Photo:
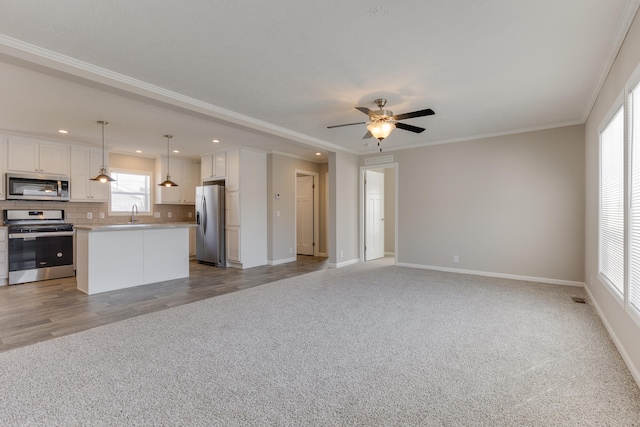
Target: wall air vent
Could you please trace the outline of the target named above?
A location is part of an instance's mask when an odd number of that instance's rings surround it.
[[[578,297],[572,297],[573,302],[582,304],[586,304],[586,300],[584,298]]]
[[[384,155],[386,156],[370,157],[365,159],[365,164],[366,166],[371,165],[375,165],[388,163],[392,163],[393,161],[393,155]]]

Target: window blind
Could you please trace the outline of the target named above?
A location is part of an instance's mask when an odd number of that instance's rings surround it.
[[[600,212],[600,272],[622,297],[624,290],[624,125],[623,108],[621,107],[601,133],[601,189]]]
[[[629,102],[630,110],[628,127],[630,137],[631,163],[630,195],[629,252],[630,269],[629,282],[629,292],[628,296],[629,306],[640,315],[640,85],[638,85],[631,91]]]

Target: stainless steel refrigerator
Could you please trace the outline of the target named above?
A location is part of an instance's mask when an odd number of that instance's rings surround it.
[[[216,184],[196,187],[196,221],[197,225],[196,242],[196,257],[199,263],[204,263],[214,265],[218,267],[226,267],[225,232],[225,186]]]

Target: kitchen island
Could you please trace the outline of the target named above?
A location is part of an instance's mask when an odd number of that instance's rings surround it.
[[[189,277],[189,228],[196,225],[191,223],[166,223],[164,224],[126,224],[104,225],[76,225],[76,270],[77,288],[88,295],[163,281]]]

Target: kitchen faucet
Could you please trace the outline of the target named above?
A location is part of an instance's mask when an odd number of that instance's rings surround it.
[[[136,204],[135,203],[132,207],[131,223],[133,223],[139,219],[135,218],[135,214],[137,214],[138,213],[138,209]],[[135,213],[134,212],[135,209]]]

